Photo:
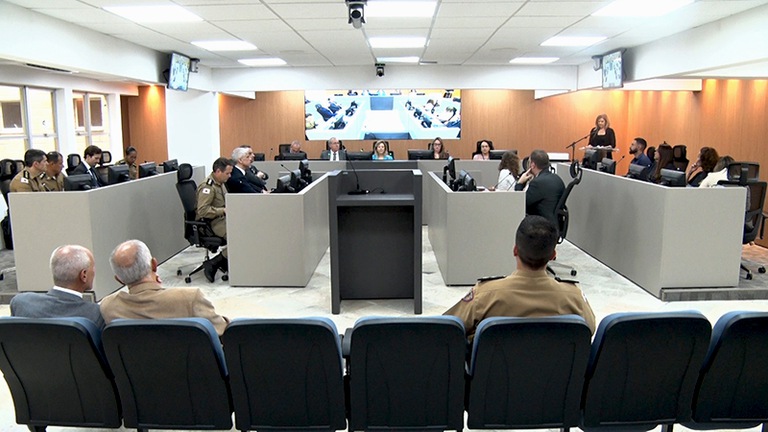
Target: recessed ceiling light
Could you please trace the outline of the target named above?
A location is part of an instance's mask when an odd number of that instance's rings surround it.
[[[368,39],[372,48],[423,48],[426,43],[426,38],[422,37],[372,37]]]
[[[593,37],[573,36],[555,36],[542,43],[541,46],[573,46],[575,47],[584,46],[584,47],[593,45],[606,39],[606,37],[602,36]]]
[[[254,58],[252,59],[241,59],[237,61],[240,63],[249,66],[280,66],[288,64],[283,60],[279,58]]]
[[[104,9],[110,12],[132,21],[139,23],[161,23],[184,22],[193,22],[202,21],[202,19],[196,15],[177,5],[164,5],[160,6],[156,5],[154,6],[105,6]]]
[[[256,46],[248,42],[242,41],[193,41],[192,44],[207,50],[210,51],[236,51],[257,50]]]
[[[560,59],[557,57],[518,57],[509,61],[509,63],[514,64],[547,64],[552,63]]]
[[[419,63],[419,56],[407,56],[405,57],[377,57],[377,62],[384,63]]]
[[[365,8],[365,12],[366,18],[375,17],[433,17],[437,2],[431,1],[369,1]]]
[[[591,15],[596,16],[626,16],[639,17],[662,16],[694,2],[694,0],[616,0]]]

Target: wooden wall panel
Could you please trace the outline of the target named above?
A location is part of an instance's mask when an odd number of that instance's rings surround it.
[[[129,119],[123,122],[123,129],[124,147],[132,146],[137,149],[139,162],[152,161],[160,163],[168,159],[168,151],[165,94],[166,89],[162,86],[140,86],[138,96],[122,96],[121,104],[123,108],[123,116]],[[113,155],[115,162],[121,159],[125,156],[121,153]]]

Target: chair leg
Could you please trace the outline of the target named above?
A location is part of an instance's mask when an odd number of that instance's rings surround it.
[[[740,264],[740,268],[746,272],[746,274],[745,278],[748,280],[752,280],[753,278],[752,272],[743,264]]]
[[[667,425],[662,425],[661,432],[673,432],[673,430],[674,424],[665,424]]]

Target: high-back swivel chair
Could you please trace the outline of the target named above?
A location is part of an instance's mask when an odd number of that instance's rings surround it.
[[[15,161],[11,159],[0,160],[0,191],[9,210],[8,194],[10,190],[10,183],[17,173],[17,167]],[[11,234],[10,217],[10,211],[8,210],[2,222],[2,231],[4,243],[7,249],[13,249],[13,242]],[[5,272],[16,268],[0,270],[0,280],[2,280]]]
[[[197,186],[194,180],[191,179],[193,172],[192,166],[188,163],[184,163],[179,165],[177,173],[177,182],[176,187],[184,209],[184,236],[191,246],[206,248],[205,260],[201,264],[185,277],[185,283],[191,283],[191,276],[199,272],[204,269],[207,262],[210,261],[210,253],[215,253],[218,249],[226,244],[226,239],[215,235],[208,222],[196,220],[196,196]],[[177,271],[178,277],[183,274],[181,266]],[[229,279],[226,273],[221,279],[225,281]]]
[[[686,171],[689,163],[689,159],[687,157],[687,147],[684,145],[675,145],[673,148],[673,163],[676,170],[681,171]]]
[[[66,161],[67,159],[67,167],[65,170],[67,175],[71,175],[75,168],[80,164],[81,160],[81,158],[79,154],[77,154],[73,153],[68,155]]]
[[[583,175],[583,173],[578,161],[573,161],[570,166],[569,171],[572,181],[567,185],[563,194],[558,202],[555,212],[555,216],[557,221],[558,235],[558,244],[561,244],[565,239],[567,233],[569,222],[569,212],[566,204],[569,196],[574,187],[580,183]],[[551,263],[547,265],[547,271],[555,275],[558,275]],[[578,275],[576,269],[570,268],[570,275],[574,276]]]

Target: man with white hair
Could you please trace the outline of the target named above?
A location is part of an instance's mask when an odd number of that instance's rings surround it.
[[[267,184],[263,179],[263,173],[261,177],[257,174],[250,173],[249,169],[253,160],[253,152],[251,148],[242,146],[234,149],[231,158],[235,165],[232,171],[232,174],[226,183],[227,192],[234,193],[267,193]]]
[[[52,254],[50,260],[50,268],[52,272],[54,284],[53,288],[46,293],[37,293],[29,292],[18,294],[10,301],[11,316],[16,316],[32,318],[70,317],[82,317],[93,321],[99,328],[103,328],[105,323],[100,312],[99,304],[83,300],[83,292],[91,290],[95,274],[95,267],[94,258],[90,250],[84,247],[76,245],[67,245],[57,248]]]
[[[223,333],[229,322],[227,318],[217,314],[211,302],[206,299],[199,288],[163,288],[157,273],[158,262],[151,254],[147,246],[139,240],[130,240],[117,245],[110,257],[110,264],[117,281],[127,286],[128,291],[118,291],[104,298],[101,303],[101,312],[107,324],[116,319],[161,319],[191,317],[206,318],[212,323],[219,335]]]

